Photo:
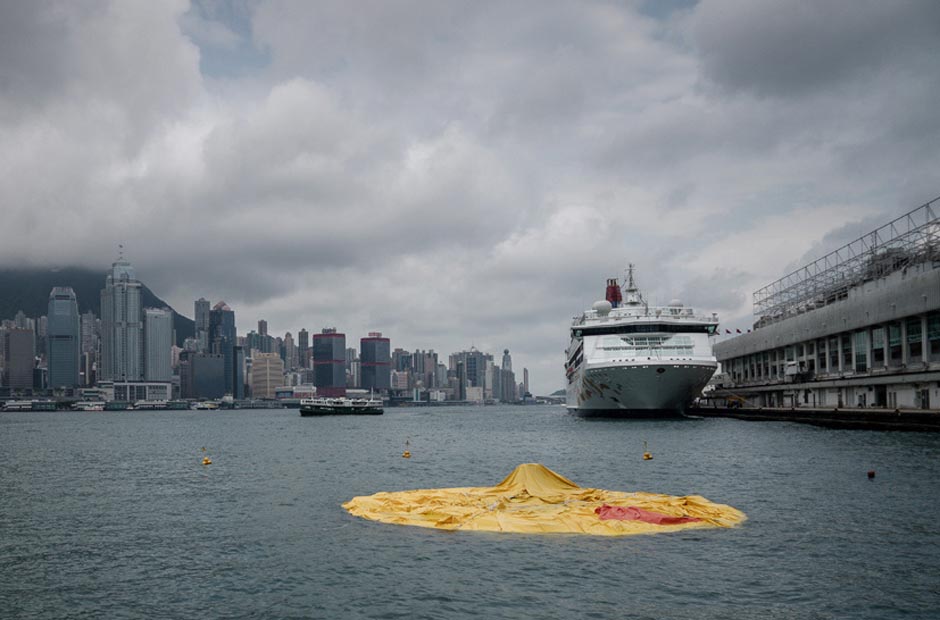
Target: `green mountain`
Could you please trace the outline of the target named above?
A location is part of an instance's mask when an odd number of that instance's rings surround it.
[[[50,269],[34,268],[0,269],[0,319],[12,319],[18,311],[22,310],[27,317],[34,318],[47,314],[49,293],[53,287],[60,286],[72,287],[76,294],[80,313],[90,310],[100,317],[100,293],[104,286],[106,275],[105,270],[99,271],[74,267],[72,268]],[[177,313],[174,308],[174,323],[177,345],[181,346],[184,339],[194,335],[194,321]],[[147,286],[142,285],[142,307],[171,307],[152,292]]]

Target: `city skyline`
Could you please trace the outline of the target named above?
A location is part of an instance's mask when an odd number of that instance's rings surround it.
[[[927,0],[815,3],[714,0],[373,4],[261,1],[76,2],[5,2],[0,9],[0,157],[5,163],[0,260],[6,266],[106,268],[121,243],[147,285],[187,317],[196,298],[225,300],[246,317],[264,317],[278,333],[339,324],[351,335],[379,329],[409,347],[513,349],[516,364],[529,367],[535,393],[563,385],[563,354],[571,319],[604,295],[604,282],[635,262],[639,286],[653,303],[678,299],[705,313],[718,312],[724,328],[750,328],[753,291],[936,196],[937,113],[940,4]]]
[[[282,336],[270,335],[266,319],[257,319],[257,329],[238,336],[235,312],[224,300],[212,303],[203,297],[194,300],[193,336],[186,336],[181,347],[175,345],[172,308],[143,307],[140,296],[145,284],[136,278],[136,269],[121,253],[106,274],[100,294],[102,320],[89,311],[80,316],[77,295],[71,287],[54,286],[48,296],[47,316],[29,317],[21,310],[0,325],[0,386],[7,389],[76,394],[79,387],[105,387],[119,400],[133,396],[137,400],[177,398],[281,398],[281,391],[314,386],[320,396],[343,396],[348,388],[376,390],[398,398],[437,401],[444,400],[517,402],[530,396],[527,368],[522,383],[515,382],[509,349],[503,349],[501,369],[491,355],[474,348],[450,354],[447,366],[433,349],[408,351],[399,347],[392,351],[390,339],[375,331],[360,339],[360,349],[346,346],[346,335],[331,326],[313,334],[312,347],[307,329],[298,330],[299,348],[289,331]]]

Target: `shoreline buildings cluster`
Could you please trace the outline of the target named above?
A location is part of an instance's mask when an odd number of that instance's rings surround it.
[[[358,348],[347,346],[346,335],[331,326],[313,334],[302,328],[295,337],[289,332],[280,337],[269,334],[267,320],[258,320],[257,329],[238,336],[234,311],[222,300],[213,305],[203,297],[194,302],[194,333],[178,346],[171,308],[142,308],[142,286],[130,264],[121,256],[108,273],[101,293],[100,318],[89,312],[80,315],[76,293],[69,287],[56,287],[50,293],[47,315],[29,319],[21,310],[14,318],[0,321],[0,397],[11,398],[45,395],[66,398],[96,398],[128,402],[149,401],[229,399],[233,401],[306,398],[314,395],[343,396],[348,389],[370,391],[399,402],[517,402],[528,397],[528,371],[524,370],[522,383],[517,382],[508,348],[497,362],[493,355],[472,348],[442,358],[433,349],[410,351],[392,347],[391,340],[378,331],[361,338]]]

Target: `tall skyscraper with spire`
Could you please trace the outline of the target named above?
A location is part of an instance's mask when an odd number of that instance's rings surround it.
[[[79,385],[81,338],[79,313],[76,295],[71,287],[54,287],[50,293],[48,305],[48,321],[46,342],[48,369],[48,384],[51,388],[74,387]]]
[[[122,254],[112,267],[106,278],[105,288],[101,292],[101,352],[99,380],[126,381],[139,381],[143,379],[143,331],[141,313],[141,284],[136,278],[135,271]]]

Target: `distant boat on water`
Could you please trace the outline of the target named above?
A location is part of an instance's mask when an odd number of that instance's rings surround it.
[[[367,398],[323,397],[301,400],[300,415],[305,417],[323,415],[380,415],[384,413],[382,400],[371,396]]]

